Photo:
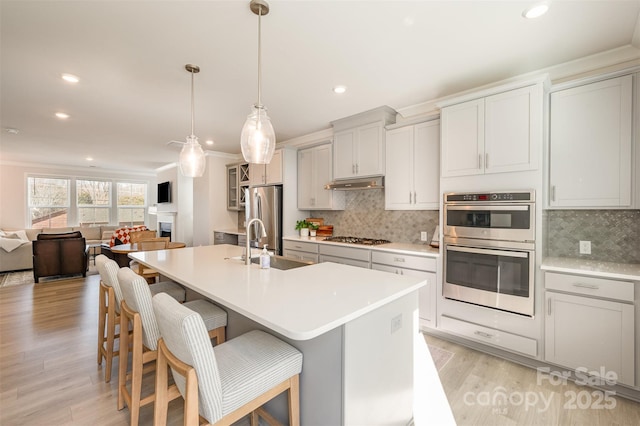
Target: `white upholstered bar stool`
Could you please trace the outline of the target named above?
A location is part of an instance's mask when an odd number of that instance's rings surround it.
[[[120,305],[123,299],[122,292],[117,277],[117,273],[120,268],[116,262],[101,254],[95,258],[97,268],[100,275],[99,304],[98,340],[97,363],[101,366],[103,358],[106,362],[105,371],[105,382],[110,382],[112,371],[112,365],[113,357],[118,356],[118,352],[114,351],[115,341],[120,336],[115,332],[120,320]],[[182,286],[172,282],[160,282],[149,286],[152,295],[162,292],[168,293],[179,302],[184,302],[187,294]]]
[[[132,324],[130,337],[127,333],[122,334],[120,338],[118,398],[117,409],[123,409],[126,403],[130,411],[131,425],[138,425],[140,407],[154,401],[155,397],[153,393],[142,398],[141,394],[143,374],[154,369],[152,361],[156,361],[159,331],[152,305],[152,294],[149,286],[144,278],[127,267],[120,269],[117,275],[124,299],[121,305],[120,328],[127,329]],[[227,313],[219,307],[204,300],[194,300],[183,303],[197,313],[206,325],[209,338],[215,338],[217,345],[225,341],[225,329],[227,322]],[[131,372],[128,374],[128,352],[132,352]],[[184,306],[166,293],[159,293],[173,300],[176,304]],[[127,386],[131,381],[131,391]]]
[[[161,336],[158,345],[158,354],[156,372],[156,400],[154,410],[154,426],[166,425],[168,402],[182,395],[185,401],[184,424],[190,426],[198,425],[201,417],[209,424],[220,425],[229,425],[250,414],[251,426],[258,426],[258,415],[271,424],[281,424],[263,409],[262,405],[288,389],[289,411],[289,425],[296,426],[300,425],[299,400],[299,375],[302,369],[302,354],[292,346],[265,332],[254,330],[214,347],[208,342],[206,328],[202,318],[186,306],[178,303],[166,295],[159,294],[153,297],[153,306]],[[168,386],[168,365],[172,370],[175,385]]]

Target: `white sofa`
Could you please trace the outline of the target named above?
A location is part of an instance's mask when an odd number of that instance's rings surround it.
[[[108,244],[112,234],[112,232],[120,226],[106,225],[104,226],[84,227],[48,228],[40,229],[25,229],[26,236],[31,241],[8,252],[0,247],[0,272],[29,269],[33,269],[33,262],[32,241],[36,239],[39,233],[62,233],[76,231],[80,231],[86,240],[87,245],[96,245],[105,242]],[[8,233],[17,231],[14,229],[3,229],[1,230]],[[100,253],[98,248],[94,254]]]

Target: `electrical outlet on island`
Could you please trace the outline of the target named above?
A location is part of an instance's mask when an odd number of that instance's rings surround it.
[[[426,231],[421,231],[420,234],[420,240],[426,242],[428,240],[428,236]]]
[[[579,244],[579,248],[580,254],[591,254],[591,241],[580,241]]]

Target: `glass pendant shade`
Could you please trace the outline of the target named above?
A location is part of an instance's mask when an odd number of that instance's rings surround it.
[[[201,177],[204,173],[206,162],[206,156],[196,136],[192,135],[187,137],[187,140],[181,151],[179,159],[179,165],[181,173],[185,176],[190,177]]]
[[[242,130],[241,137],[241,148],[244,159],[249,163],[264,164],[270,163],[274,153],[276,142],[275,133],[270,119],[267,114],[266,107],[253,105],[251,114],[247,118]]]

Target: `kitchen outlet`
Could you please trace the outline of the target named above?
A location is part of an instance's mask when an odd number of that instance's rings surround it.
[[[591,241],[581,241],[580,240],[579,245],[580,254],[591,254]]]
[[[420,240],[426,242],[428,239],[428,235],[426,231],[421,231],[420,234]]]
[[[392,334],[398,330],[402,328],[402,315],[396,315],[398,316],[392,318],[391,321],[391,332]]]

